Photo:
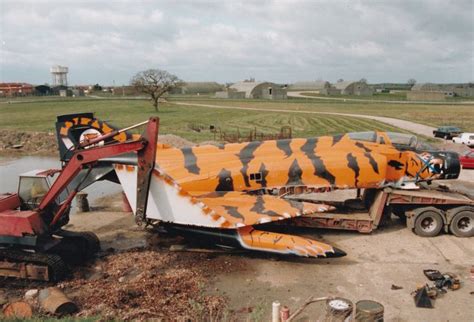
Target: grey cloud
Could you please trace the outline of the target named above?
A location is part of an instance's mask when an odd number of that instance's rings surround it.
[[[467,1],[199,1],[12,1],[0,0],[0,77],[2,81],[22,81],[41,83],[49,81],[48,68],[55,63],[70,66],[70,80],[74,83],[127,83],[134,73],[144,68],[160,68],[169,70],[185,80],[200,80],[233,81],[252,76],[258,79],[288,82],[305,79],[358,79],[364,77],[372,82],[385,81],[404,81],[413,77],[420,81],[451,82],[473,81],[473,1]]]

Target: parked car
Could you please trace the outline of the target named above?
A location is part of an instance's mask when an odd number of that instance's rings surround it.
[[[463,132],[457,127],[449,126],[443,126],[433,131],[434,138],[435,137],[440,137],[446,139],[452,139],[452,138],[457,136]]]
[[[453,137],[452,141],[455,143],[464,144],[470,147],[474,147],[474,133],[462,133],[461,135],[457,137]]]
[[[461,155],[459,159],[460,159],[461,167],[462,165],[463,169],[474,169],[474,150],[470,150],[472,151],[468,151]]]

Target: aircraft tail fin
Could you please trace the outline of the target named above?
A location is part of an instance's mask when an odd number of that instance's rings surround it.
[[[56,133],[60,158],[61,161],[66,162],[69,160],[73,153],[73,149],[78,146],[80,142],[87,138],[90,139],[117,130],[118,128],[106,122],[95,118],[93,113],[76,113],[72,114],[61,115],[57,117],[56,128]],[[120,142],[126,141],[132,138],[132,134],[128,132],[123,132],[106,141],[106,143],[115,141]]]

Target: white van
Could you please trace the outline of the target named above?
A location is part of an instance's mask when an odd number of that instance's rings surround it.
[[[466,145],[470,147],[474,147],[474,133],[462,133],[457,137],[453,137],[452,141],[455,143],[465,144]]]

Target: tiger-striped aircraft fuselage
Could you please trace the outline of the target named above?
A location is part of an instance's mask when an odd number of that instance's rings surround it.
[[[308,214],[327,211],[332,207],[322,204],[292,201],[284,198],[282,191],[298,187],[314,191],[356,188],[380,188],[388,186],[401,186],[406,183],[427,180],[457,178],[460,170],[457,154],[448,152],[422,151],[416,147],[416,137],[382,132],[364,132],[322,137],[250,142],[231,144],[194,146],[179,149],[164,145],[158,145],[155,167],[150,187],[146,219],[159,221],[172,230],[181,231],[201,239],[211,239],[214,243],[224,246],[238,246],[253,250],[309,256],[343,256],[344,252],[324,243],[302,237],[260,230],[258,225]],[[65,145],[67,141],[80,141],[81,132],[71,130],[83,127],[83,134],[92,129],[102,134],[115,128],[84,113],[58,123],[58,136]],[[136,200],[137,166],[117,163],[113,166],[129,201]],[[131,139],[133,135],[128,133],[114,139],[121,141]],[[400,138],[406,140],[400,144]]]

